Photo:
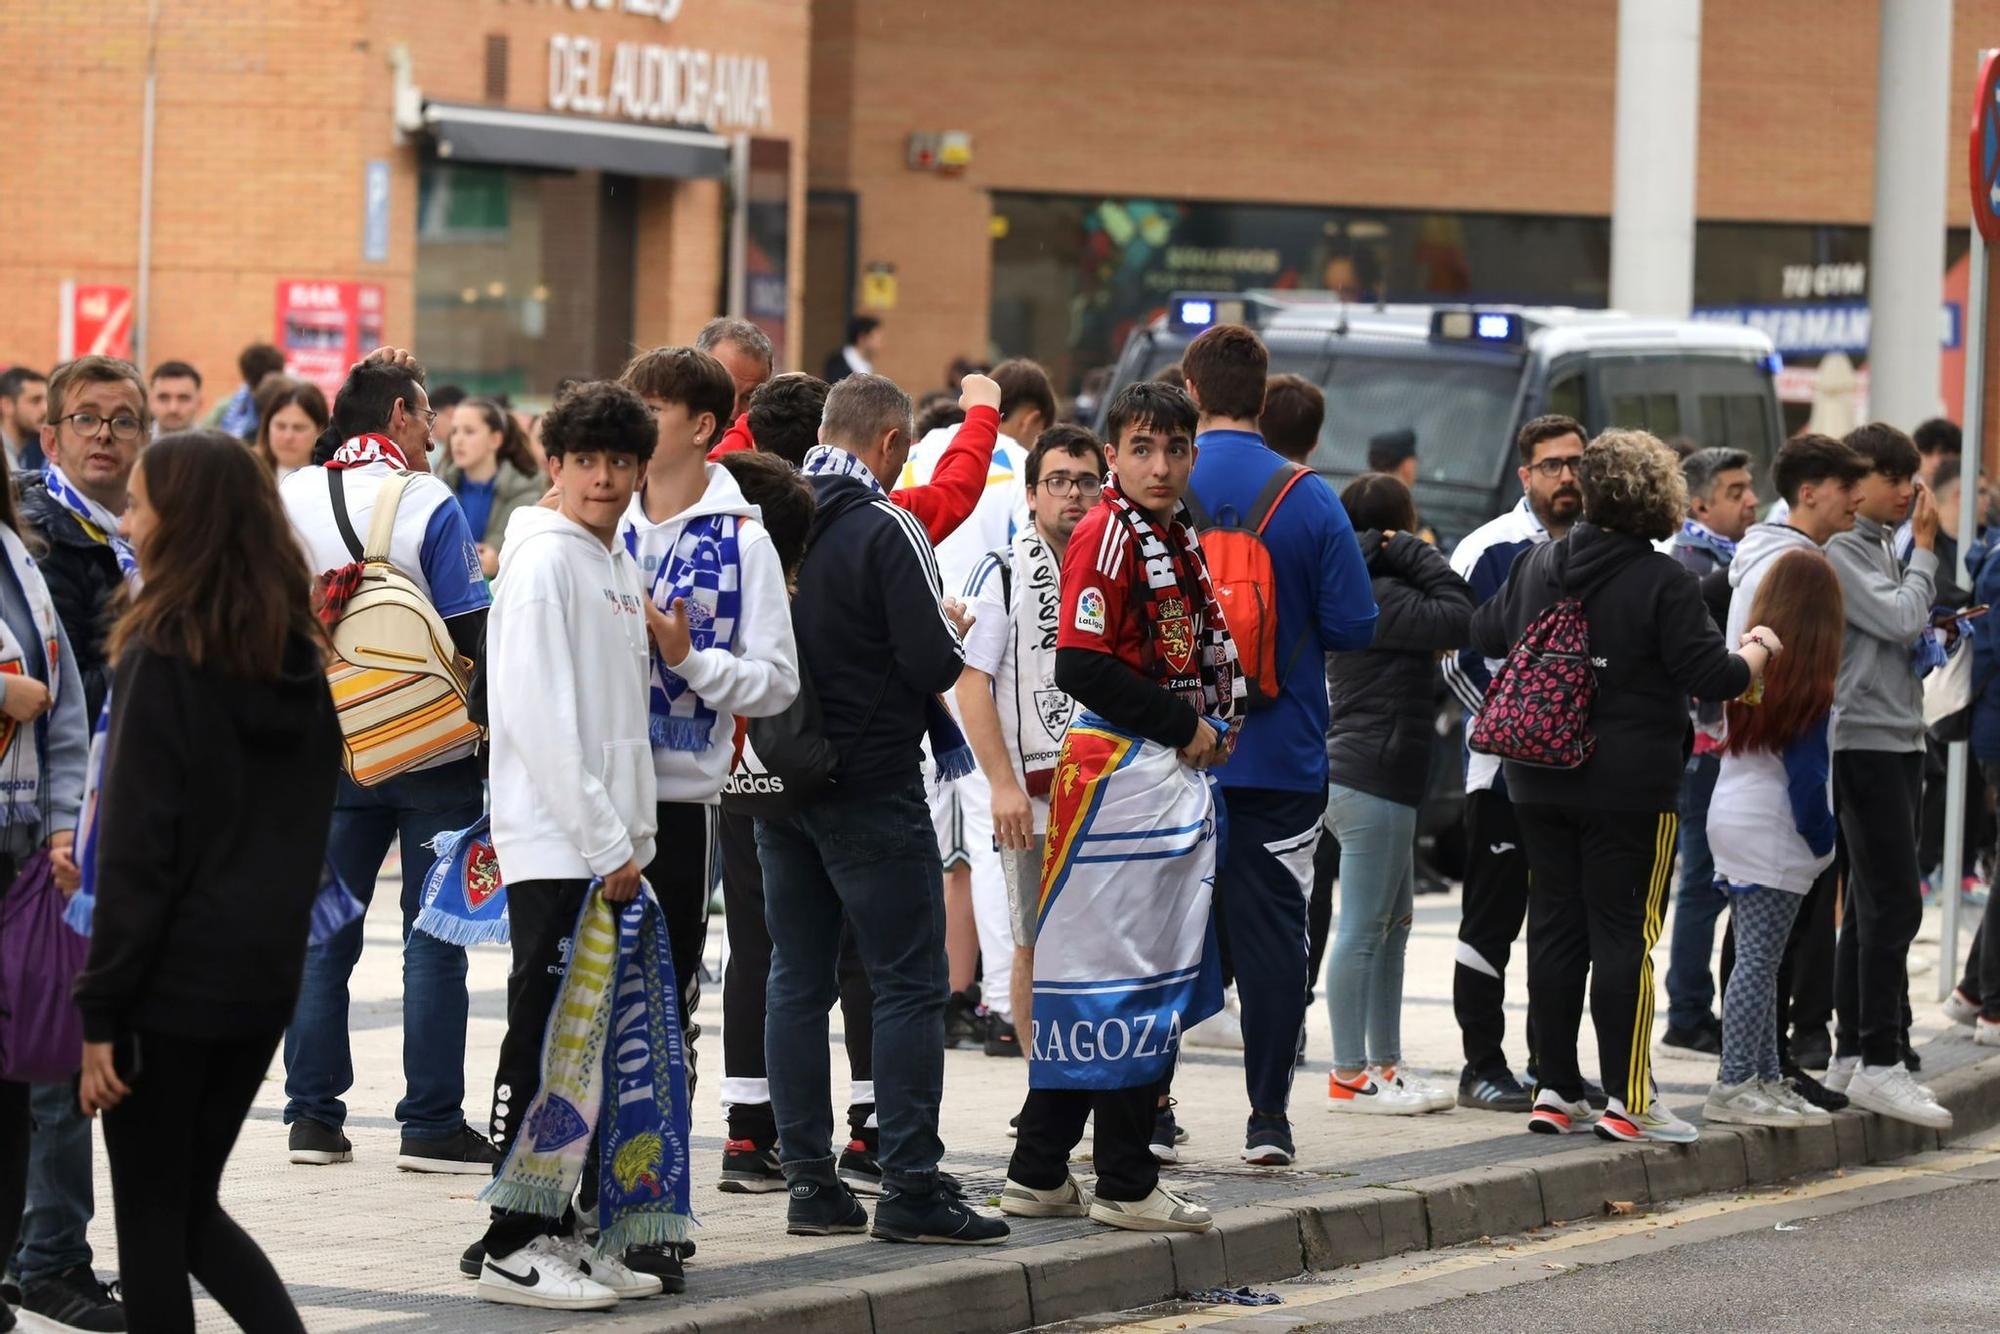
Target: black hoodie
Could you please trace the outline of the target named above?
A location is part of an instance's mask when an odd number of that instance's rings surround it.
[[[1471,647],[1488,658],[1504,658],[1532,620],[1566,594],[1583,600],[1597,685],[1590,723],[1597,742],[1592,758],[1574,770],[1556,770],[1507,762],[1504,776],[1513,802],[1620,811],[1670,811],[1677,808],[1683,768],[1691,745],[1689,699],[1724,701],[1740,695],[1751,683],[1747,663],[1727,651],[1703,601],[1698,581],[1686,568],[1642,538],[1578,522],[1564,539],[1543,544],[1520,556],[1500,593],[1477,610],[1471,625]]]
[[[823,733],[839,757],[835,778],[843,789],[866,783],[886,788],[921,778],[921,743],[926,731],[926,701],[954,686],[963,668],[963,649],[940,607],[940,587],[934,552],[920,522],[859,480],[838,473],[810,476],[817,502],[809,546],[798,572],[793,618],[801,672],[811,678],[821,708]]]
[[[88,965],[74,988],[87,1039],[104,1042],[136,1029],[221,1041],[272,1037],[288,1024],[299,989],[311,907],[321,882],[342,747],[319,651],[302,637],[289,647],[284,675],[271,681],[244,680],[139,647],[127,648],[117,666],[98,812],[97,899]]]

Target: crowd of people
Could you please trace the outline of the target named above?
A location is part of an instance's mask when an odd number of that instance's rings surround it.
[[[412,353],[384,348],[352,367],[331,403],[260,344],[204,422],[201,372],[97,357],[0,375],[0,684],[0,884],[57,901],[89,949],[72,975],[72,1079],[21,1065],[0,1028],[0,1255],[11,1256],[8,1301],[72,1329],[192,1329],[191,1276],[247,1329],[300,1328],[276,1271],[218,1203],[223,1166],[265,1071],[282,1048],[289,1162],[304,1169],[348,1163],[349,983],[384,860],[399,850],[404,1082],[398,1169],[487,1178],[488,1225],[459,1261],[485,1300],[571,1311],[686,1289],[708,903],[719,878],[728,940],[718,1092],[729,1126],[716,1187],[784,1196],[787,1231],[912,1243],[999,1244],[1012,1217],[1074,1216],[1141,1232],[1205,1231],[1210,1213],[1159,1179],[1182,1150],[1172,1082],[1189,1031],[1226,1021],[1242,1050],[1245,1164],[1290,1165],[1295,1076],[1318,983],[1333,1027],[1325,1107],[1342,1114],[1513,1113],[1533,1132],[1675,1143],[1697,1137],[1654,1083],[1655,951],[1675,901],[1664,1042],[1718,1059],[1704,1121],[1797,1128],[1848,1104],[1945,1129],[1910,1042],[1906,959],[1934,873],[1939,738],[1963,734],[2000,788],[2000,647],[1979,619],[2000,567],[1937,503],[1958,481],[1955,439],[1936,424],[1786,440],[1768,470],[1778,504],[1762,522],[1754,459],[1545,414],[1518,429],[1519,504],[1443,551],[1417,511],[1415,437],[1394,431],[1369,442],[1369,469],[1338,492],[1308,466],[1326,405],[1241,326],[1206,330],[1168,371],[1111,395],[1102,434],[1070,421],[1033,361],[954,366],[956,395],[925,410],[875,369],[880,325],[859,319],[823,378],[784,372],[755,324],[718,318],[689,345],[642,352],[613,380],[568,381],[541,416],[427,382]],[[1466,866],[1452,991],[1465,1056],[1455,1091],[1406,1068],[1400,1021],[1441,668],[1465,716]],[[945,1050],[1026,1060],[1000,1217],[973,1206],[941,1161]],[[510,948],[506,1022],[483,1133],[466,1118],[467,946],[494,939]],[[2000,924],[1988,916],[1946,1014],[2000,1046]],[[123,1293],[92,1270],[91,1115],[104,1117]],[[1504,978],[1525,926],[1528,989],[1524,1081],[1508,1050]],[[838,1134],[828,1037],[841,1006],[850,1082]],[[1096,1137],[1088,1186],[1070,1164],[1088,1123]],[[1598,1040],[1593,1072],[1577,1051],[1586,1005]],[[1940,563],[1970,549],[1970,590]]]

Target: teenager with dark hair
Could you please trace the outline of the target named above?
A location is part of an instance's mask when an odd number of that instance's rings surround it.
[[[1831,1118],[1785,1082],[1779,1055],[1779,975],[1794,921],[1805,897],[1833,861],[1837,828],[1831,804],[1833,702],[1845,623],[1839,579],[1818,553],[1794,550],[1779,558],[1760,585],[1748,616],[1779,634],[1786,647],[1765,676],[1761,702],[1728,702],[1726,739],[1707,819],[1707,838],[1718,883],[1726,887],[1736,944],[1733,967],[1726,979],[1721,1072],[1702,1109],[1705,1121],[1786,1128],[1829,1123]]]
[[[1319,387],[1305,377],[1294,374],[1278,374],[1269,378],[1258,424],[1260,432],[1272,449],[1293,462],[1305,463],[1318,444],[1325,413],[1325,398]]]
[[[818,431],[829,386],[822,380],[799,371],[775,376],[752,393],[744,419],[748,432],[754,437],[756,450],[773,454],[796,468],[801,465],[807,452],[818,442]],[[727,451],[719,455],[711,452],[711,459],[742,451]]]
[[[1330,487],[1310,474],[1292,484],[1269,514],[1260,538],[1268,550],[1275,584],[1273,661],[1264,665],[1277,686],[1276,699],[1243,716],[1234,755],[1219,777],[1230,835],[1216,874],[1216,904],[1241,999],[1248,1114],[1243,1159],[1255,1165],[1287,1166],[1295,1153],[1288,1117],[1289,1099],[1309,987],[1307,913],[1313,857],[1326,802],[1328,706],[1322,654],[1363,648],[1370,642],[1377,616],[1369,576],[1349,522]],[[1190,493],[1207,516],[1249,515],[1274,477],[1295,467],[1268,447],[1256,430],[1268,374],[1268,353],[1256,335],[1242,326],[1219,325],[1197,336],[1182,357],[1190,394],[1200,414]]]
[[[124,1309],[135,1330],[194,1330],[191,1276],[246,1330],[303,1330],[283,1283],[260,1248],[219,1206],[218,1184],[242,1123],[267,1074],[298,991],[311,911],[322,882],[340,742],[305,565],[286,535],[286,519],[267,474],[238,438],[207,430],[162,438],[132,474],[123,532],[134,545],[143,582],[110,638],[117,671],[98,809],[90,960],[75,989],[85,1034],[80,1102],[91,1115],[102,1111],[115,1203]]]
[[[1928,633],[1935,585],[1938,514],[1929,490],[1915,482],[1920,455],[1906,434],[1882,422],[1851,431],[1844,441],[1872,467],[1855,489],[1860,499],[1853,528],[1828,542],[1826,553],[1840,577],[1848,626],[1837,691],[1840,716],[1834,742],[1835,797],[1846,848],[1848,870],[1838,947],[1836,989],[1836,1049],[1825,1083],[1863,1108],[1932,1128],[1950,1128],[1952,1116],[1911,1073],[1906,1062],[1907,951],[1921,923],[1922,903],[1916,841],[1924,747],[1923,688],[1916,664],[1920,640]],[[1893,528],[1908,513],[1914,546],[1906,569],[1898,564],[1892,546]]]

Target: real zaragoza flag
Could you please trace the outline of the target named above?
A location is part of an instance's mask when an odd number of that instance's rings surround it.
[[[1210,915],[1217,850],[1217,813],[1210,780],[1183,763],[1175,750],[1128,735],[1087,711],[1068,730],[1056,768],[1037,919],[1029,1080],[1037,1088],[1121,1089],[1159,1082],[1170,1072],[1183,1031],[1222,1008],[1220,965]]]

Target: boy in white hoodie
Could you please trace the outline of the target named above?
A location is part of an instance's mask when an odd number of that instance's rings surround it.
[[[491,1119],[493,1139],[503,1153],[539,1088],[545,1031],[568,964],[569,942],[591,883],[601,878],[607,901],[630,902],[655,854],[656,780],[648,741],[648,608],[637,568],[617,535],[655,441],[654,422],[640,399],[619,385],[595,381],[566,393],[543,418],[544,441],[556,494],[556,506],[519,509],[509,522],[488,630],[491,820],[494,847],[508,891],[512,960],[508,985],[508,1023],[499,1058]],[[662,1291],[662,1279],[600,1256],[539,1215],[495,1210],[484,1243],[478,1293],[488,1300],[554,1309],[598,1309]]]
[[[731,419],[735,383],[721,361],[701,350],[668,347],[640,354],[624,370],[620,382],[643,400],[657,427],[656,446],[621,526],[620,542],[637,563],[656,648],[649,668],[648,719],[657,787],[659,852],[646,877],[664,909],[681,996],[690,1090],[694,1084],[700,978],[714,868],[718,803],[735,753],[735,719],[777,715],[791,704],[799,691],[797,656],[782,564],[757,506],[747,501],[730,471],[706,456]]]

